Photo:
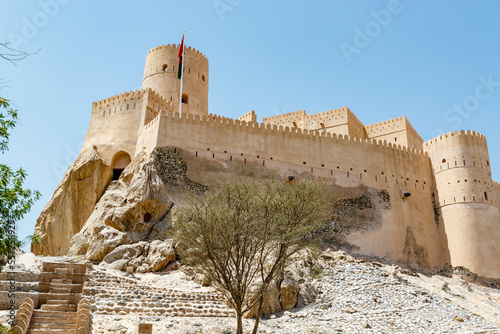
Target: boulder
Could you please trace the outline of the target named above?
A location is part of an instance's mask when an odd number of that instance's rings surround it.
[[[124,270],[128,266],[132,266],[136,272],[141,272],[158,271],[164,268],[171,263],[175,263],[175,252],[173,246],[173,242],[170,240],[164,241],[156,240],[150,243],[144,241],[127,245],[122,245],[111,251],[103,260],[107,267],[119,270]]]
[[[172,240],[167,241],[163,241],[155,240],[150,244],[149,251],[146,261],[150,266],[152,272],[158,271],[162,269],[170,263],[174,262],[176,258]]]
[[[289,279],[285,279],[281,284],[281,310],[289,310],[294,308],[297,303],[299,290],[299,285],[296,281]]]
[[[72,237],[69,256],[84,255],[87,259],[96,260],[102,260],[112,251],[122,245],[133,244],[143,241],[150,243],[152,241],[165,238],[166,233],[171,226],[171,211],[173,204],[169,198],[168,188],[160,175],[158,165],[152,157],[146,156],[133,160],[122,173],[119,179],[112,182],[100,200],[95,206],[94,210],[79,233]],[[148,251],[137,267],[143,266],[141,270],[150,271],[149,263],[145,262]],[[154,267],[162,265],[161,261],[152,259],[151,263],[157,262]],[[165,246],[160,250],[155,248],[155,253],[166,252]]]
[[[109,226],[100,226],[96,228],[96,233],[94,233],[89,241],[89,245],[87,249],[86,258],[90,260],[101,261],[107,254],[120,245],[127,244],[131,243],[132,241],[126,233],[117,230]]]
[[[31,248],[32,252],[37,255],[66,255],[70,247],[70,239],[79,232],[92,213],[95,205],[100,199],[113,177],[112,168],[99,155],[95,148],[89,148],[81,153],[76,161],[70,166],[61,182],[56,189],[52,198],[45,207],[36,222],[34,234],[41,236],[41,244],[32,243]]]

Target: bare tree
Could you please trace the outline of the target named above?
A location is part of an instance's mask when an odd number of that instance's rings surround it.
[[[253,183],[229,183],[210,194],[192,198],[190,204],[181,209],[178,221],[175,226],[176,236],[181,245],[178,249],[182,262],[209,279],[212,285],[224,295],[236,312],[237,322],[237,334],[243,334],[242,316],[257,304],[258,310],[253,332],[257,332],[265,294],[270,284],[282,272],[292,256],[312,243],[314,233],[324,225],[326,209],[332,201],[324,185],[310,182],[302,182],[295,184],[288,184],[281,182],[268,182],[261,185]]]
[[[39,50],[34,53],[30,53],[23,51],[10,47],[10,42],[0,42],[0,58],[1,58],[8,61],[17,66],[16,61],[18,61],[22,60],[31,55],[35,54],[39,52]]]

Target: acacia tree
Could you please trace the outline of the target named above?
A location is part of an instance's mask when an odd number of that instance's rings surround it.
[[[21,242],[17,237],[15,230],[15,222],[21,219],[31,208],[34,203],[40,196],[40,192],[22,188],[27,175],[25,171],[21,168],[15,171],[5,164],[0,164],[0,259],[5,255],[12,256],[16,249],[21,248]],[[3,154],[8,148],[9,130],[15,127],[18,114],[17,111],[10,107],[9,101],[0,97],[0,153]],[[29,238],[38,243],[40,239],[36,236]],[[0,260],[0,271],[2,263]]]
[[[182,262],[207,278],[215,288],[224,295],[236,312],[237,324],[237,334],[243,334],[242,319],[243,315],[257,305],[258,310],[253,333],[257,333],[264,297],[270,284],[282,272],[292,256],[312,243],[314,232],[324,226],[326,210],[331,201],[325,186],[317,183],[305,182],[290,184],[273,181],[259,185],[255,183],[226,183],[213,193],[191,198],[190,203],[181,209],[178,221],[175,225],[176,238],[180,243],[178,250]]]

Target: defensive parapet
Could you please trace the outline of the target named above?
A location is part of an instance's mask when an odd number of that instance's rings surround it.
[[[178,111],[180,96],[180,80],[178,79],[179,45],[171,44],[156,47],[149,51],[146,58],[145,70],[142,88],[151,88],[173,104],[174,109]],[[205,55],[192,47],[187,47],[185,51],[184,61],[182,107],[183,113],[204,115],[208,115],[208,90],[209,70],[208,61]]]
[[[102,157],[110,164],[115,160],[114,158],[117,153],[125,153],[128,157],[128,161],[135,155],[136,143],[140,132],[144,126],[157,116],[160,111],[173,111],[173,107],[171,103],[149,88],[140,90],[122,93],[93,103],[91,117],[85,140],[84,141],[81,152],[90,147],[95,146]]]
[[[402,145],[416,149],[422,150],[423,140],[405,116],[404,116],[393,119],[369,125],[365,127],[368,138],[373,138],[379,140],[386,140],[398,145]]]
[[[239,117],[238,120],[242,121],[251,122],[257,122],[257,118],[256,114],[254,110],[251,110],[251,111]]]
[[[309,115],[303,110],[276,116],[265,118],[261,121],[265,124],[279,125],[293,127],[308,130],[326,131],[332,133],[347,135],[353,137],[366,138],[366,136],[363,123],[346,107],[333,110],[331,110]]]
[[[436,187],[435,202],[440,221],[444,225],[452,266],[463,266],[485,277],[497,277],[500,272],[500,261],[490,261],[500,257],[500,251],[496,244],[500,237],[500,215],[498,207],[497,187],[491,178],[491,174],[486,136],[475,132],[456,131],[430,140],[424,144],[424,150],[428,153],[431,160]]]
[[[268,117],[263,118],[262,121],[263,124],[268,124],[286,127],[287,126],[291,128],[294,127],[303,128],[303,124],[306,116],[305,110],[296,111],[279,115]]]

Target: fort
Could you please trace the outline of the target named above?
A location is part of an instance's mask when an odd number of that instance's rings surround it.
[[[185,50],[183,93],[180,97],[180,82],[177,75],[179,45],[170,45],[155,47],[147,55],[142,90],[124,93],[93,103],[89,127],[81,152],[93,147],[114,170],[115,180],[135,157],[152,153],[156,147],[177,147],[199,159],[222,163],[229,162],[252,166],[258,169],[270,169],[291,180],[296,176],[306,176],[331,183],[340,189],[367,189],[371,191],[386,191],[390,200],[390,206],[380,210],[380,223],[351,233],[345,238],[349,245],[354,245],[357,252],[425,268],[441,268],[448,264],[465,267],[486,278],[500,278],[500,248],[496,247],[500,239],[500,185],[492,179],[486,138],[481,134],[469,131],[446,133],[425,143],[405,116],[376,124],[364,125],[348,107],[307,115],[304,110],[265,118],[258,124],[255,112],[251,111],[237,119],[233,119],[209,113],[208,106],[209,73],[207,58],[200,52],[190,47]],[[177,113],[182,102],[182,114]]]

